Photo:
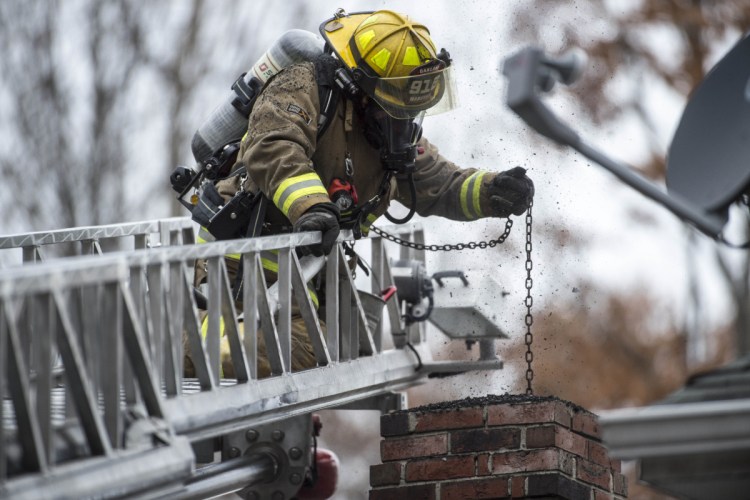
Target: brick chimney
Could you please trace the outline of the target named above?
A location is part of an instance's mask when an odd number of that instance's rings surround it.
[[[390,413],[381,417],[381,464],[371,466],[369,500],[447,500],[503,498],[553,498],[594,500],[627,498],[627,486],[619,461],[609,459],[605,448],[601,443],[600,429],[595,415],[571,403],[551,397],[505,395],[474,398],[437,404]]]

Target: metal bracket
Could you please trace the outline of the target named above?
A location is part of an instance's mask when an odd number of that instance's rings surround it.
[[[290,499],[294,497],[308,476],[313,459],[313,420],[310,414],[303,415],[261,426],[256,426],[240,432],[231,433],[223,438],[222,453],[222,460],[231,460],[242,456],[261,455],[271,456],[276,464],[276,472],[273,480],[248,487],[238,493],[247,500],[259,500],[269,498],[276,500]]]

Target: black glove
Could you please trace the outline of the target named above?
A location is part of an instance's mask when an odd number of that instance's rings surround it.
[[[296,222],[293,226],[293,232],[318,231],[322,231],[322,243],[305,247],[301,247],[300,250],[303,255],[311,253],[316,256],[320,256],[329,254],[333,247],[340,231],[339,222],[339,211],[337,206],[332,203],[321,203],[313,206],[304,213]]]
[[[517,216],[523,214],[531,204],[534,194],[534,185],[530,178],[526,176],[526,170],[521,167],[513,167],[515,168],[497,174],[490,183],[489,189],[490,201],[494,216],[499,217],[507,217],[512,214]]]

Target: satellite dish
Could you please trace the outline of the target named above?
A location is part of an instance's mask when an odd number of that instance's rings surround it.
[[[686,107],[668,153],[666,186],[670,192],[676,192],[705,211],[726,217],[727,207],[750,188],[750,36],[745,36],[708,74],[692,95]]]

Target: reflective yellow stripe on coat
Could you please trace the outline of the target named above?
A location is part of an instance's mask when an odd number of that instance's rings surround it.
[[[484,217],[480,203],[480,197],[481,183],[482,179],[487,172],[483,171],[477,171],[466,179],[461,186],[460,193],[460,204],[464,215],[471,220]]]
[[[289,217],[289,211],[292,205],[303,197],[315,194],[321,194],[328,197],[328,193],[318,175],[314,171],[306,174],[291,177],[285,180],[280,184],[273,197],[273,202],[282,212],[285,216]]]

